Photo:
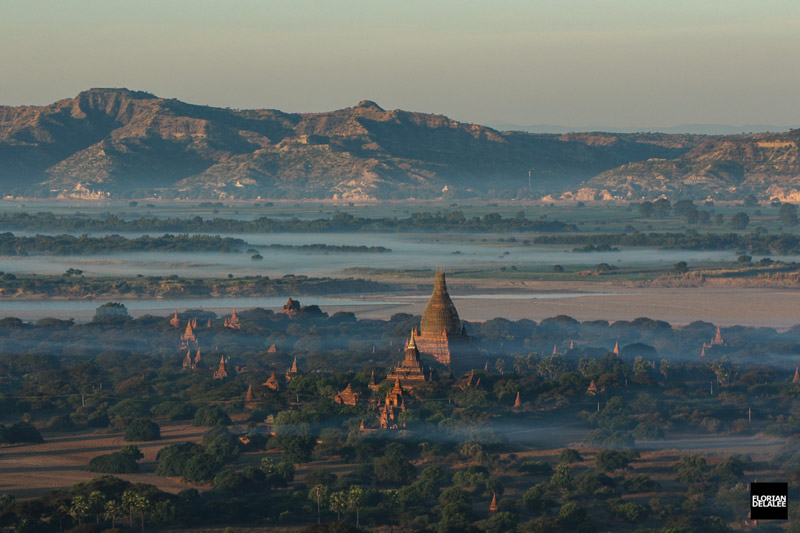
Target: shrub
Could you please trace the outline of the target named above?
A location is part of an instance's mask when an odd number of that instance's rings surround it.
[[[203,447],[194,443],[186,442],[179,444],[171,445],[164,448],[159,451],[157,457],[158,465],[156,469],[156,474],[162,476],[179,476],[183,477],[185,472],[188,461],[197,455],[203,453]]]
[[[103,473],[133,473],[138,472],[139,468],[135,458],[130,454],[118,452],[97,456],[92,459],[89,463],[87,469],[92,472]]]
[[[201,407],[195,412],[193,423],[194,426],[206,426],[210,427],[217,426],[226,426],[231,424],[231,419],[221,407],[214,405]]]
[[[11,444],[20,443],[38,443],[43,442],[43,438],[37,429],[32,425],[23,421],[18,421],[8,428],[0,423],[0,443],[7,443]]]
[[[400,485],[405,485],[413,481],[416,476],[416,472],[415,468],[409,461],[402,457],[392,454],[375,460],[374,467],[376,477],[379,482],[384,483]]]
[[[207,453],[201,453],[194,456],[186,462],[183,474],[183,478],[189,482],[199,482],[212,480],[219,469],[221,465],[220,461],[212,455]]]
[[[160,429],[157,423],[147,419],[134,419],[127,427],[125,431],[124,438],[125,441],[145,441],[160,440]]]

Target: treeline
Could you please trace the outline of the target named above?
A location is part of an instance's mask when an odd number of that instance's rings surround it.
[[[689,230],[684,233],[674,232],[657,233],[659,232],[643,233],[636,231],[625,234],[610,233],[602,234],[577,234],[543,235],[533,238],[530,242],[534,244],[553,244],[582,245],[592,252],[594,248],[605,249],[612,246],[650,247],[670,249],[705,250],[749,250],[754,253],[766,255],[772,252],[782,254],[793,254],[800,253],[800,235],[790,234],[771,234],[753,233],[749,234],[727,233],[709,233],[701,234],[695,231]]]
[[[159,237],[142,236],[134,239],[130,239],[115,235],[100,237],[91,237],[87,235],[76,236],[64,234],[55,236],[39,235],[32,237],[23,237],[8,232],[0,234],[0,255],[7,256],[37,254],[64,255],[88,255],[112,252],[154,251],[217,252],[237,252],[247,244],[242,239],[212,235],[174,235],[166,234]]]
[[[576,231],[577,226],[555,220],[529,219],[519,212],[515,217],[504,218],[500,214],[494,213],[467,218],[460,210],[447,213],[413,213],[407,218],[388,217],[378,218],[357,217],[345,212],[336,213],[333,217],[311,220],[293,219],[281,220],[263,217],[251,221],[219,218],[205,219],[199,216],[190,218],[170,217],[164,218],[154,217],[125,220],[111,213],[103,217],[93,218],[75,215],[57,216],[52,213],[0,213],[0,229],[53,230],[75,232],[104,231],[135,232],[143,231],[160,232],[224,233],[327,232],[378,231],[389,232],[440,231],[481,232],[519,231],[545,231],[549,232]]]
[[[17,276],[13,274],[0,274],[0,296],[22,298],[45,296],[50,297],[79,298],[85,297],[102,298],[139,298],[143,297],[176,298],[194,298],[228,296],[286,296],[376,292],[396,290],[393,285],[358,279],[316,278],[289,275],[279,278],[271,278],[267,276],[251,276],[231,278],[182,278],[176,275],[121,278],[83,278],[78,270],[70,269],[61,276]]]
[[[271,244],[266,248],[274,249],[296,251],[334,252],[357,253],[388,253],[393,250],[382,246],[348,245],[332,245],[316,243],[315,244],[299,245]]]

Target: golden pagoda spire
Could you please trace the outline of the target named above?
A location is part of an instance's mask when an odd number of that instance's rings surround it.
[[[493,513],[498,511],[499,509],[496,498],[496,493],[493,493],[493,497],[489,508],[489,511]]]
[[[521,400],[520,393],[518,390],[516,397],[513,407],[516,408],[520,408],[522,404],[521,405]]]
[[[613,350],[613,353],[618,356],[620,355],[620,349],[619,342],[617,341]]]
[[[792,383],[799,383],[800,381],[800,367],[796,367],[796,371],[793,378]]]

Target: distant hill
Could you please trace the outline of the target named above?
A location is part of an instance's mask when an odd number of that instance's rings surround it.
[[[624,128],[604,126],[569,126],[549,124],[539,124],[523,125],[501,121],[490,121],[485,124],[498,130],[521,131],[532,133],[559,133],[601,131],[608,133],[628,133],[651,132],[677,134],[715,135],[727,135],[785,131],[790,128],[775,125],[761,124],[736,125],[724,124],[702,124],[696,123],[671,126],[653,126],[645,127],[641,126]]]
[[[528,188],[528,170],[532,170],[534,190],[571,199],[682,190],[700,176],[716,176],[691,189],[732,194],[741,186],[766,189],[798,179],[796,134],[714,137],[690,134],[632,133],[536,134],[506,131],[455,121],[441,115],[384,109],[368,100],[353,107],[324,113],[286,113],[275,110],[239,110],[194,105],[126,89],[92,89],[46,106],[0,107],[0,183],[6,196],[86,198],[124,197],[201,198],[292,198],[391,199],[513,195]],[[703,153],[715,167],[705,168]],[[770,148],[769,142],[790,143]]]
[[[644,196],[652,197],[662,194],[674,197],[679,196],[697,198],[708,196],[724,199],[735,199],[750,193],[766,198],[776,198],[795,202],[800,201],[800,129],[780,134],[761,134],[720,137],[711,137],[678,158],[668,159],[653,158],[643,161],[633,162],[601,173],[587,182],[587,186],[607,190],[614,195],[633,198]]]

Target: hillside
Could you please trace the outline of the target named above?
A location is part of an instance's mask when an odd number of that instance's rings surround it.
[[[678,158],[669,159],[655,158],[630,163],[601,173],[587,182],[588,187],[606,190],[615,195],[627,198],[654,197],[664,194],[668,196],[702,198],[709,196],[719,199],[736,199],[750,193],[763,197],[800,202],[800,129],[780,134],[764,134],[710,137]]]
[[[704,136],[652,134],[576,134],[556,135],[502,132],[486,127],[454,121],[445,116],[384,109],[368,100],[353,107],[324,113],[296,114],[272,110],[237,110],[194,105],[125,89],[92,89],[46,106],[0,107],[0,181],[5,195],[50,197],[277,198],[429,198],[447,195],[494,194],[528,188],[528,169],[533,169],[534,189],[559,193],[579,186],[584,181],[633,161],[680,158],[703,147]]]

